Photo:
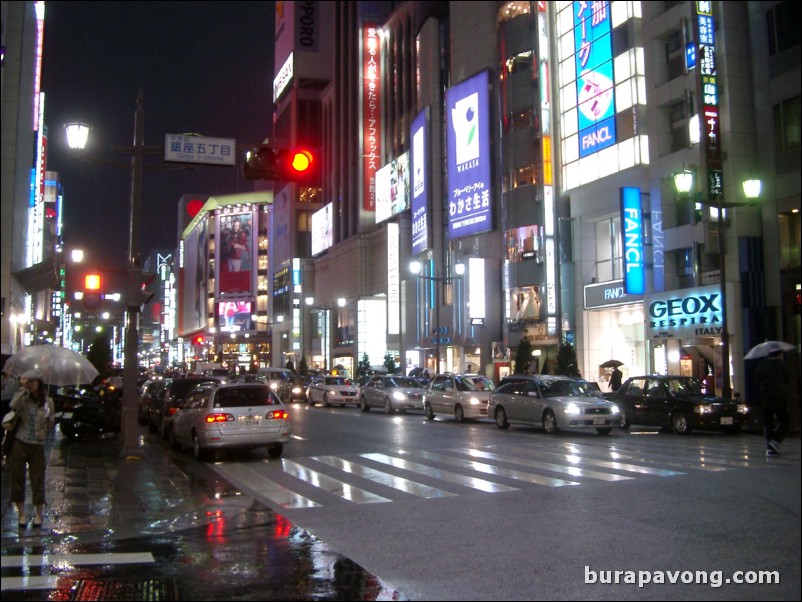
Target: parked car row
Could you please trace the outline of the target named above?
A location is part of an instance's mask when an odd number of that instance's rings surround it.
[[[694,429],[713,429],[734,433],[749,421],[747,405],[705,394],[703,382],[692,377],[650,375],[629,378],[616,392],[601,395],[585,380],[562,376],[513,374],[502,379],[497,386],[483,374],[436,374],[425,388],[415,379],[398,375],[375,375],[361,386],[342,376],[323,375],[316,377],[305,387],[299,378],[280,378],[275,388],[267,380],[254,382],[227,382],[223,377],[207,376],[171,378],[145,383],[142,389],[140,420],[143,413],[152,432],[158,432],[177,449],[190,445],[195,456],[201,460],[217,449],[250,449],[266,447],[271,458],[279,458],[290,435],[290,418],[284,403],[304,399],[311,405],[358,405],[364,413],[378,407],[389,413],[421,410],[429,421],[440,415],[453,417],[457,423],[470,419],[491,418],[501,430],[514,425],[539,426],[549,435],[564,429],[594,429],[601,435],[608,435],[614,427],[628,428],[633,424],[655,426],[681,434],[688,434]]]

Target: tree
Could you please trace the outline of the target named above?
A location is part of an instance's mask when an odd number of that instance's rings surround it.
[[[388,374],[394,374],[397,369],[393,355],[389,351],[385,353],[383,365],[387,368]]]
[[[369,372],[370,368],[370,361],[369,356],[364,352],[362,357],[359,361],[357,367],[357,377],[359,378],[367,376]]]
[[[564,343],[560,345],[558,352],[556,370],[557,374],[566,376],[582,378],[579,370],[576,352],[572,344],[568,343]]]
[[[299,363],[298,372],[301,376],[307,376],[308,374],[308,366],[306,362],[305,357],[302,356]]]
[[[98,334],[93,341],[86,356],[89,361],[99,371],[99,378],[107,378],[113,362],[110,338],[108,334]]]
[[[524,336],[519,343],[516,350],[514,370],[514,373],[519,374],[524,374],[529,373],[533,349],[531,344],[526,336]]]
[[[285,367],[287,369],[294,372],[295,371],[294,366],[293,360],[291,358],[287,360]]]

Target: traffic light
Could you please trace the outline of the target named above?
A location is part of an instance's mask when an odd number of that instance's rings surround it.
[[[84,311],[88,313],[93,313],[97,311],[101,308],[102,302],[101,290],[102,284],[102,278],[99,273],[93,272],[84,275],[84,287],[83,296],[81,300]]]
[[[98,273],[90,273],[85,275],[84,280],[84,292],[99,292],[101,287],[101,275]]]
[[[262,145],[248,152],[245,162],[242,167],[243,173],[247,179],[258,179],[293,182],[298,181],[306,181],[312,178],[316,171],[316,157],[314,152],[306,148],[285,148],[275,151],[266,145]]]
[[[148,290],[148,286],[152,283],[157,274],[154,272],[145,272],[140,268],[130,268],[128,275],[128,284],[126,292],[126,307],[139,309],[150,301],[155,294],[155,292]]]
[[[196,345],[202,345],[204,342],[204,337],[201,335],[196,335],[193,339],[193,343]]]

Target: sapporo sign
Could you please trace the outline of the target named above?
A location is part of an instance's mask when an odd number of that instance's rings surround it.
[[[169,162],[196,163],[234,166],[236,161],[236,139],[211,138],[184,134],[165,134],[164,153],[165,151],[164,161]]]
[[[680,338],[721,336],[722,328],[722,297],[719,284],[690,289],[684,289],[653,295],[646,298],[646,333],[648,338]]]

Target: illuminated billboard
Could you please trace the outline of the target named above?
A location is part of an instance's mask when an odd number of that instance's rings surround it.
[[[447,147],[448,164],[447,170],[449,202],[448,207],[448,232],[451,239],[467,236],[492,230],[491,191],[491,171],[492,159],[490,152],[489,75],[484,71],[446,91]]]
[[[371,24],[364,24],[362,34],[362,126],[363,194],[363,209],[367,211],[375,211],[375,177],[381,157],[381,47],[379,36],[380,28]]]
[[[249,301],[229,301],[217,303],[218,330],[229,333],[253,330],[252,319],[252,303]]]
[[[420,112],[412,123],[410,138],[412,142],[410,165],[412,176],[411,204],[412,254],[416,255],[428,248],[428,197],[429,183],[428,179],[429,163],[429,136],[428,107]]]
[[[254,243],[253,212],[234,214],[227,214],[218,216],[218,231],[216,239],[217,270],[218,276],[217,291],[219,295],[250,295],[252,291],[253,270],[256,248]]]
[[[544,258],[544,227],[534,224],[505,230],[505,240],[506,258],[509,263],[516,263],[522,261],[533,259],[542,262]]]
[[[205,299],[207,290],[208,272],[208,220],[203,219],[184,241],[183,248],[183,266],[181,270],[182,283],[180,287],[181,305],[179,333],[185,335],[204,328],[207,320]]]
[[[313,214],[311,220],[311,232],[312,236],[311,251],[313,256],[318,254],[324,251],[333,245],[333,216],[332,214],[333,204],[329,203],[321,209]]]
[[[387,164],[376,172],[375,181],[376,207],[375,216],[377,224],[402,212],[410,207],[409,158],[409,153],[405,152],[400,156]]]

